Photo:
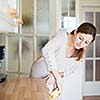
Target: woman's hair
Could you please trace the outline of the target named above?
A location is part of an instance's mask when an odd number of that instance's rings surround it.
[[[86,34],[88,34],[92,35],[93,38],[92,43],[95,39],[96,35],[96,28],[93,24],[86,22],[83,23],[78,27],[76,33],[77,31],[77,35],[79,32]],[[78,58],[76,60],[78,61],[83,57],[85,50],[86,49],[83,48],[79,49],[75,49],[75,51],[73,55],[71,55]],[[74,35],[74,31],[76,30],[74,30],[69,34]]]

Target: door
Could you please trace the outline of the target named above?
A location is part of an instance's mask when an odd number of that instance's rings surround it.
[[[99,47],[100,39],[100,7],[93,7],[95,6],[91,7],[85,6],[84,8],[83,6],[82,13],[83,14],[82,17],[83,20],[81,21],[87,21],[94,24],[94,26],[95,24],[97,28],[97,32],[96,41],[92,44],[91,44],[87,50],[86,56],[85,59],[85,65],[83,75],[84,75],[83,90],[83,95],[86,96],[100,95],[100,71],[99,73],[100,69],[100,45]]]
[[[59,1],[57,0],[53,1],[55,0],[17,0],[18,2],[18,17],[22,18],[23,22],[23,24],[18,26],[18,33],[11,32],[13,33],[8,32],[6,35],[7,43],[6,42],[7,48],[7,67],[8,77],[29,77],[30,69],[31,66],[34,60],[36,60],[41,54],[41,48],[46,44],[50,37],[56,33],[57,30],[58,32],[58,26],[59,26],[58,22],[61,22],[57,19],[60,19],[59,16],[57,16],[60,12],[59,10],[60,0]]]
[[[18,33],[11,32],[13,33],[8,32],[6,35],[7,39],[7,44],[6,42],[7,48],[7,67],[8,77],[29,77],[30,69],[31,66],[33,62],[41,53],[41,49],[45,44],[48,41],[50,33],[49,35],[49,31],[49,0],[18,0],[18,5],[19,9],[16,9],[19,11],[19,15],[22,19],[23,20],[23,24],[18,26]]]

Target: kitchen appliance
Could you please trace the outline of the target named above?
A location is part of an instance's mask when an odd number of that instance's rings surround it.
[[[7,77],[7,74],[5,72],[5,46],[3,45],[4,46],[0,46],[0,83],[5,81]]]

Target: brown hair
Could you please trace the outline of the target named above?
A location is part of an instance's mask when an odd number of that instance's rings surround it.
[[[77,34],[80,32],[85,34],[89,34],[93,36],[93,38],[92,43],[95,39],[96,35],[96,28],[93,24],[86,22],[82,23],[77,29]],[[85,53],[85,48],[80,48],[82,49],[75,49],[75,51],[72,56],[76,57],[77,59],[75,60],[79,61],[82,57],[83,59],[84,51]],[[74,31],[76,30],[74,30],[69,34],[74,35]]]

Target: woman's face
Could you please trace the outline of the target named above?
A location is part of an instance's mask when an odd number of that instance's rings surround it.
[[[83,33],[78,32],[80,33],[76,34],[75,33],[74,45],[76,49],[84,48],[88,46],[91,42],[93,39],[92,35]]]

